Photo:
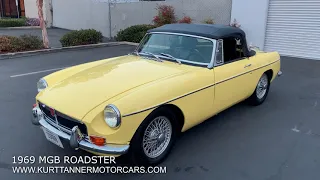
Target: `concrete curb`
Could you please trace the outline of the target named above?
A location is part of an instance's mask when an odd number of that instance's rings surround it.
[[[104,43],[85,45],[75,46],[67,47],[55,48],[45,49],[30,51],[19,52],[13,53],[1,54],[0,56],[0,60],[2,60],[14,58],[30,56],[47,53],[60,52],[70,50],[93,49],[92,48],[106,47],[113,46],[126,45],[137,46],[138,44],[139,43],[123,42],[107,42],[109,43]]]
[[[138,46],[140,44],[138,43],[129,42],[125,41],[122,41],[118,43],[122,43],[128,45]]]
[[[40,26],[23,26],[21,27],[0,27],[0,30],[16,30],[31,29],[40,29]]]

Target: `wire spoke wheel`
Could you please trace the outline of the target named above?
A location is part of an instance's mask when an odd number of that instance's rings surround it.
[[[256,96],[260,99],[261,99],[266,95],[268,86],[269,85],[268,78],[266,74],[263,74],[258,83],[256,90]]]
[[[170,121],[167,117],[163,116],[159,116],[152,120],[148,126],[147,127],[144,133],[142,144],[145,155],[149,157],[150,158],[156,158],[160,156],[167,148],[170,142],[172,134],[172,126]]]

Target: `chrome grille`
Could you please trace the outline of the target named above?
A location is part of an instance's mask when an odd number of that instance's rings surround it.
[[[50,124],[61,131],[71,134],[71,130],[74,126],[78,126],[81,132],[85,135],[87,135],[87,129],[85,124],[74,119],[57,111],[55,111],[55,116],[52,116],[50,112],[50,107],[47,106],[42,103],[39,102],[39,107],[43,113],[44,115],[44,119]]]
[[[63,126],[56,122],[54,122],[56,121],[50,118],[45,114],[44,113],[44,118],[46,121],[47,122],[51,125],[58,129],[59,130],[64,132],[68,134],[71,134],[71,129]]]

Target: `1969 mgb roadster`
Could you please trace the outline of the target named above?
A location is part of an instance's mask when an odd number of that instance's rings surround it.
[[[135,51],[129,55],[102,60],[67,68],[44,77],[37,82],[38,94],[33,109],[32,123],[42,128],[47,139],[60,147],[67,145],[75,149],[79,148],[100,155],[113,155],[118,156],[126,154],[137,164],[144,165],[156,165],[166,158],[176,139],[177,135],[202,122],[241,101],[245,100],[253,105],[258,105],[264,102],[269,92],[270,83],[280,74],[280,55],[276,52],[264,52],[248,48],[244,31],[238,28],[221,25],[189,24],[171,24],[149,30]]]

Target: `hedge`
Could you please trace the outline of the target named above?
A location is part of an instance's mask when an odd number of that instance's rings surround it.
[[[11,36],[0,36],[0,53],[16,52],[23,51],[27,51],[34,50],[43,49],[43,46],[42,41],[38,36],[28,35],[23,35],[19,37]]]
[[[75,30],[65,34],[60,40],[61,43],[63,47],[72,46],[83,45],[92,44],[96,44],[100,42],[102,42],[102,37],[103,39],[102,33],[93,29],[83,29],[79,30]]]
[[[130,42],[139,43],[142,39],[148,30],[155,28],[155,26],[153,25],[144,24],[140,25],[137,25],[131,26],[123,30],[120,30],[117,35],[116,40],[119,41],[126,41]]]
[[[20,19],[14,18],[1,18],[0,21],[0,27],[16,27],[25,26],[26,24],[26,20],[28,19],[24,18],[18,18]]]

